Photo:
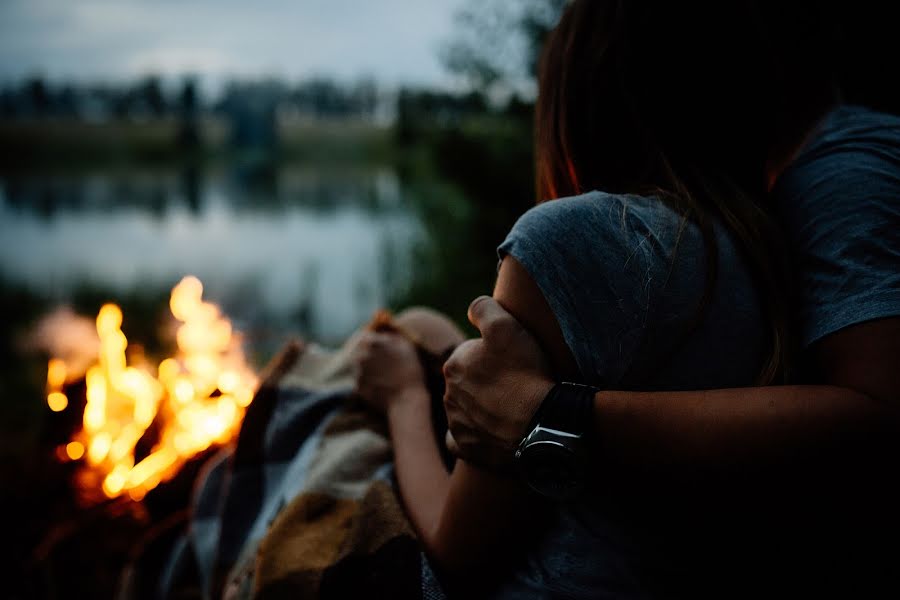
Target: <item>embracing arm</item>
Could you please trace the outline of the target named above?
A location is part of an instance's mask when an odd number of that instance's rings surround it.
[[[612,460],[626,466],[663,469],[673,474],[680,467],[689,469],[777,464],[788,469],[793,461],[817,460],[825,452],[840,452],[842,460],[852,463],[853,453],[862,454],[877,449],[881,458],[889,459],[897,453],[883,454],[884,445],[898,442],[900,425],[900,319],[893,317],[849,327],[823,339],[812,351],[826,385],[763,387],[683,392],[654,392],[602,391],[595,396],[595,434],[599,470]],[[525,434],[529,420],[555,379],[546,370],[541,373],[535,360],[512,369],[504,357],[507,335],[522,335],[523,328],[534,333],[540,345],[534,349],[547,354],[560,372],[570,371],[574,362],[553,314],[526,269],[508,256],[500,270],[520,293],[530,295],[530,301],[520,302],[515,320],[506,312],[504,299],[480,298],[473,303],[469,316],[484,336],[476,356],[456,355],[450,359],[464,375],[444,400],[459,452],[474,459],[486,455],[485,430],[498,439],[489,452],[507,454]],[[467,400],[478,396],[478,404]]]
[[[739,577],[764,564],[807,582],[850,574],[853,581],[882,581],[872,574],[893,572],[890,555],[875,550],[893,542],[900,527],[894,471],[900,452],[898,409],[900,365],[900,319],[885,319],[847,328],[823,340],[813,351],[826,385],[648,393],[605,391],[597,393],[589,483],[596,487],[598,501],[635,527],[635,535],[673,558],[700,559],[720,565],[727,581],[737,568]],[[536,284],[521,265],[507,255],[499,275],[520,292],[515,317],[506,311],[508,299],[481,297],[470,306],[469,317],[483,337],[458,348],[446,365],[447,389],[444,400],[451,432],[450,448],[475,462],[508,467],[533,415],[551,387],[574,365],[554,316]]]
[[[700,493],[707,489],[705,475],[714,474],[716,483],[745,494],[775,489],[811,506],[820,506],[824,500],[853,514],[885,515],[875,509],[871,502],[890,503],[894,484],[885,474],[895,470],[900,445],[900,319],[893,318],[854,325],[829,336],[812,349],[824,385],[775,386],[683,392],[599,392],[595,398],[595,425],[598,470],[612,471],[633,483],[632,471],[656,473],[661,476],[638,483],[652,486],[655,478],[659,484],[685,477],[697,482]]]
[[[647,460],[649,452],[660,452],[686,463],[705,461],[726,464],[782,464],[786,461],[813,461],[835,457],[836,453],[851,464],[855,452],[868,462],[877,457],[864,455],[896,440],[900,421],[900,317],[854,325],[828,336],[810,350],[824,385],[776,386],[688,392],[660,392],[656,393],[610,392],[597,394],[595,427],[599,437],[633,455]],[[640,440],[643,447],[639,448],[632,440]],[[882,457],[892,460],[892,453]]]
[[[688,468],[779,465],[788,469],[791,462],[825,458],[824,452],[841,452],[846,458],[871,446],[890,441],[898,430],[896,407],[848,388],[824,386],[780,386],[682,392],[600,392],[595,399],[595,432],[598,452],[607,456],[612,453],[624,463],[645,467]]]
[[[723,466],[721,473],[747,474],[742,467],[776,465],[788,472],[798,464],[827,460],[828,453],[839,452],[848,467],[873,458],[872,448],[898,442],[897,404],[899,319],[892,319],[849,328],[819,344],[820,364],[832,377],[833,385],[747,388],[693,392],[601,392],[596,396],[595,427],[597,480],[610,481],[612,460],[627,474],[635,467],[677,477],[679,473]],[[533,280],[519,263],[507,256],[501,266],[494,298],[481,298],[470,307],[470,318],[484,337],[463,343],[445,367],[448,417],[459,451],[477,462],[485,462],[485,447],[510,458],[535,410],[555,380],[572,377],[577,370],[551,310]],[[431,429],[430,404],[423,386],[387,407],[403,501],[428,553],[445,573],[457,579],[482,567],[491,568],[527,531],[526,523],[536,515],[534,500],[514,478],[503,477],[460,459],[451,475],[443,467]],[[898,454],[880,452],[877,456],[887,462]],[[833,345],[843,338],[848,346]],[[858,329],[876,327],[879,333]]]

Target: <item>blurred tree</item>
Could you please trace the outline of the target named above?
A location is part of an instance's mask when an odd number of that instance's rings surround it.
[[[0,118],[8,118],[14,116],[15,113],[14,92],[5,86],[0,93]]]
[[[370,118],[374,115],[378,99],[378,89],[375,80],[371,78],[364,78],[357,82],[351,92],[353,108],[356,115],[366,118]]]
[[[180,100],[180,125],[178,139],[179,145],[185,149],[192,149],[199,145],[200,141],[199,122],[198,124],[199,102],[196,77],[189,76],[184,79]]]
[[[878,0],[859,0],[851,6],[833,0],[784,2],[779,0],[761,0],[757,4],[775,30],[792,28],[793,34],[810,39],[810,52],[829,52],[847,101],[867,105],[890,112],[900,112],[900,86],[893,85],[900,38],[894,32],[896,20],[891,17],[891,5]],[[455,37],[443,47],[441,58],[448,70],[461,77],[474,88],[486,91],[534,90],[536,68],[543,40],[558,20],[569,0],[469,0],[456,16],[457,26]]]
[[[322,77],[316,77],[308,80],[298,85],[293,95],[294,101],[303,113],[310,114],[318,118],[338,117],[345,116],[353,112],[354,99],[353,94],[345,89],[333,80]]]
[[[482,91],[476,90],[461,94],[456,94],[426,89],[401,88],[397,98],[397,117],[395,125],[396,140],[401,144],[405,144],[416,141],[423,132],[433,128],[455,129],[468,117],[484,115],[488,112],[488,102]]]
[[[60,116],[73,117],[78,116],[78,98],[77,89],[71,84],[66,84],[58,91],[56,102],[57,106],[56,110]]]
[[[223,111],[230,122],[231,134],[231,144],[235,147],[250,151],[260,157],[267,157],[276,151],[278,143],[277,111],[288,96],[285,86],[277,80],[268,79],[252,82],[231,82],[228,86],[223,101]]]
[[[167,108],[166,103],[161,87],[160,78],[155,75],[151,75],[144,78],[137,86],[136,93],[141,103],[151,116],[156,117],[161,117],[165,113]]]
[[[469,0],[466,6],[456,15],[457,29],[456,37],[442,48],[441,57],[446,68],[463,79],[474,88],[484,91],[517,91],[534,87],[537,64],[545,37],[557,22],[568,0]]]
[[[29,107],[33,114],[37,116],[44,116],[50,108],[50,96],[47,85],[42,77],[33,77],[26,82],[25,86]]]

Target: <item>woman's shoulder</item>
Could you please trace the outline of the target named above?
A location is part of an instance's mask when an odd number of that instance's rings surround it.
[[[697,365],[677,365],[663,372],[657,355],[680,339],[696,315],[706,283],[706,244],[698,228],[657,197],[592,193],[539,204],[521,217],[498,250],[501,259],[510,255],[529,273],[550,307],[584,379],[597,385],[650,384],[679,386],[687,381],[699,386]],[[710,314],[721,320],[726,306],[733,314],[750,315],[730,330],[761,330],[753,304],[752,284],[726,236],[717,236],[722,277],[718,277]],[[750,382],[752,378],[716,362],[714,375],[703,379],[703,384]],[[744,351],[732,352],[730,347],[721,355],[729,357],[742,356]],[[711,333],[705,330],[698,340],[702,343]],[[737,361],[739,365],[750,364],[751,360]]]
[[[645,243],[650,237],[654,242],[649,249],[661,249],[683,232],[684,220],[678,213],[658,197],[629,194],[614,194],[598,191],[594,191],[584,194],[543,202],[533,207],[520,217],[499,249],[502,257],[504,249],[516,244],[535,246],[563,254],[570,252],[583,253],[587,243],[589,248],[600,242],[607,253],[618,248],[624,251]]]
[[[561,220],[581,222],[585,224],[620,224],[634,219],[643,220],[649,218],[673,219],[677,217],[677,213],[658,197],[653,195],[619,194],[595,190],[583,194],[541,202],[525,212],[519,220],[534,225],[539,220],[548,219],[552,222]]]

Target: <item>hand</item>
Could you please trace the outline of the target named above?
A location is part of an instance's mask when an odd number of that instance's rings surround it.
[[[483,295],[471,303],[468,314],[470,322],[481,331],[482,338],[465,342],[458,347],[444,365],[446,385],[444,404],[449,424],[447,445],[454,454],[471,462],[493,468],[503,468],[510,464],[518,445],[526,434],[530,421],[553,384],[546,358],[534,337],[492,298]]]
[[[425,376],[413,344],[401,336],[391,333],[365,331],[360,334],[351,354],[356,371],[356,385],[355,392],[368,404],[379,411],[386,412],[390,404],[410,396],[407,392],[417,389],[422,390],[425,385]]]

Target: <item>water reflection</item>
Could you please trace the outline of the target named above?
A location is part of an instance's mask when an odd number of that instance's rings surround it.
[[[413,283],[413,257],[427,242],[424,226],[406,200],[408,194],[390,168],[359,167],[328,170],[250,165],[242,168],[204,170],[197,167],[51,174],[5,175],[0,181],[0,276],[10,284],[25,286],[56,301],[64,301],[81,286],[88,285],[117,294],[134,294],[142,289],[165,290],[190,272],[204,280],[210,298],[220,303],[240,323],[291,328],[316,339],[331,342],[339,340],[392,297],[400,296]]]

